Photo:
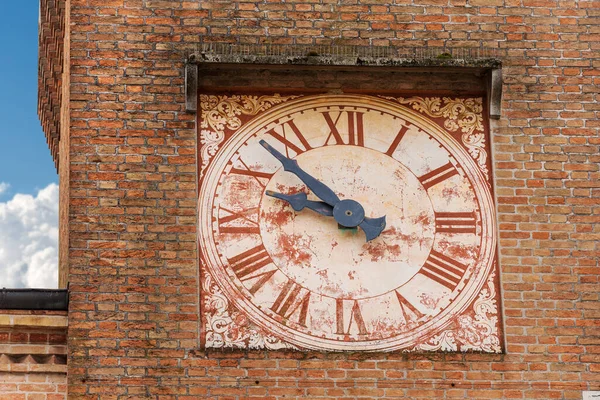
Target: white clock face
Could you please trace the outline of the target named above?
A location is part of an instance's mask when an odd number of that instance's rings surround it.
[[[376,97],[359,95],[320,95],[297,98],[272,108],[239,127],[233,136],[222,145],[207,169],[200,191],[200,242],[203,264],[234,306],[257,326],[300,348],[324,350],[393,350],[411,347],[419,340],[442,330],[470,306],[488,277],[495,257],[496,231],[490,185],[472,158],[458,142],[436,124],[403,106]],[[367,218],[386,217],[386,227],[377,238],[367,241],[361,229],[341,228],[334,218],[306,209],[294,211],[288,202],[265,195],[268,190],[289,195],[304,191],[311,200],[320,201],[297,176],[283,170],[281,163],[258,143],[263,139],[283,154],[296,160],[301,168],[333,190],[340,199],[352,199],[363,205]]]

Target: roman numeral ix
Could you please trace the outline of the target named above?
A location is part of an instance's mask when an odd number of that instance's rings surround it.
[[[258,208],[253,208],[238,212],[233,211],[220,206],[220,211],[224,211],[228,215],[219,216],[218,220],[219,232],[222,233],[255,234],[260,234],[260,229],[257,220]],[[256,214],[256,218],[252,220],[251,215]]]

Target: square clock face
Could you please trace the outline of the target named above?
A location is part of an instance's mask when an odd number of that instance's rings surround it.
[[[503,350],[499,304],[496,219],[489,152],[489,134],[481,97],[434,97],[351,94],[299,94],[255,93],[233,94],[205,93],[200,96],[198,141],[200,274],[201,280],[201,341],[203,348],[282,349],[329,351],[477,351],[497,353]]]

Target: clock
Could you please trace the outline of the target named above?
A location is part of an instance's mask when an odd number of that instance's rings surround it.
[[[200,268],[203,285],[202,301],[203,347],[286,348],[326,351],[463,350],[500,351],[496,269],[497,227],[481,112],[481,102],[473,99],[405,98],[349,94],[325,94],[285,96],[201,95],[199,223]]]

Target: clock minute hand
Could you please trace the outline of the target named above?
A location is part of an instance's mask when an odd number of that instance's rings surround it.
[[[308,200],[306,194],[301,192],[291,195],[287,195],[280,193],[267,190],[266,193],[269,196],[283,200],[288,202],[292,207],[296,211],[300,211],[305,208],[308,208],[320,214],[327,216],[333,216],[333,208],[328,204],[324,202]]]
[[[379,236],[385,228],[386,224],[386,216],[376,218],[369,218],[365,217],[361,223],[357,226],[360,226],[364,232],[368,241],[372,240]]]
[[[260,140],[259,143],[276,158],[282,163],[284,170],[293,173],[304,182],[313,193],[330,206],[335,206],[340,200],[338,196],[328,187],[301,169],[296,160],[291,159],[286,157],[270,145],[265,140]]]

